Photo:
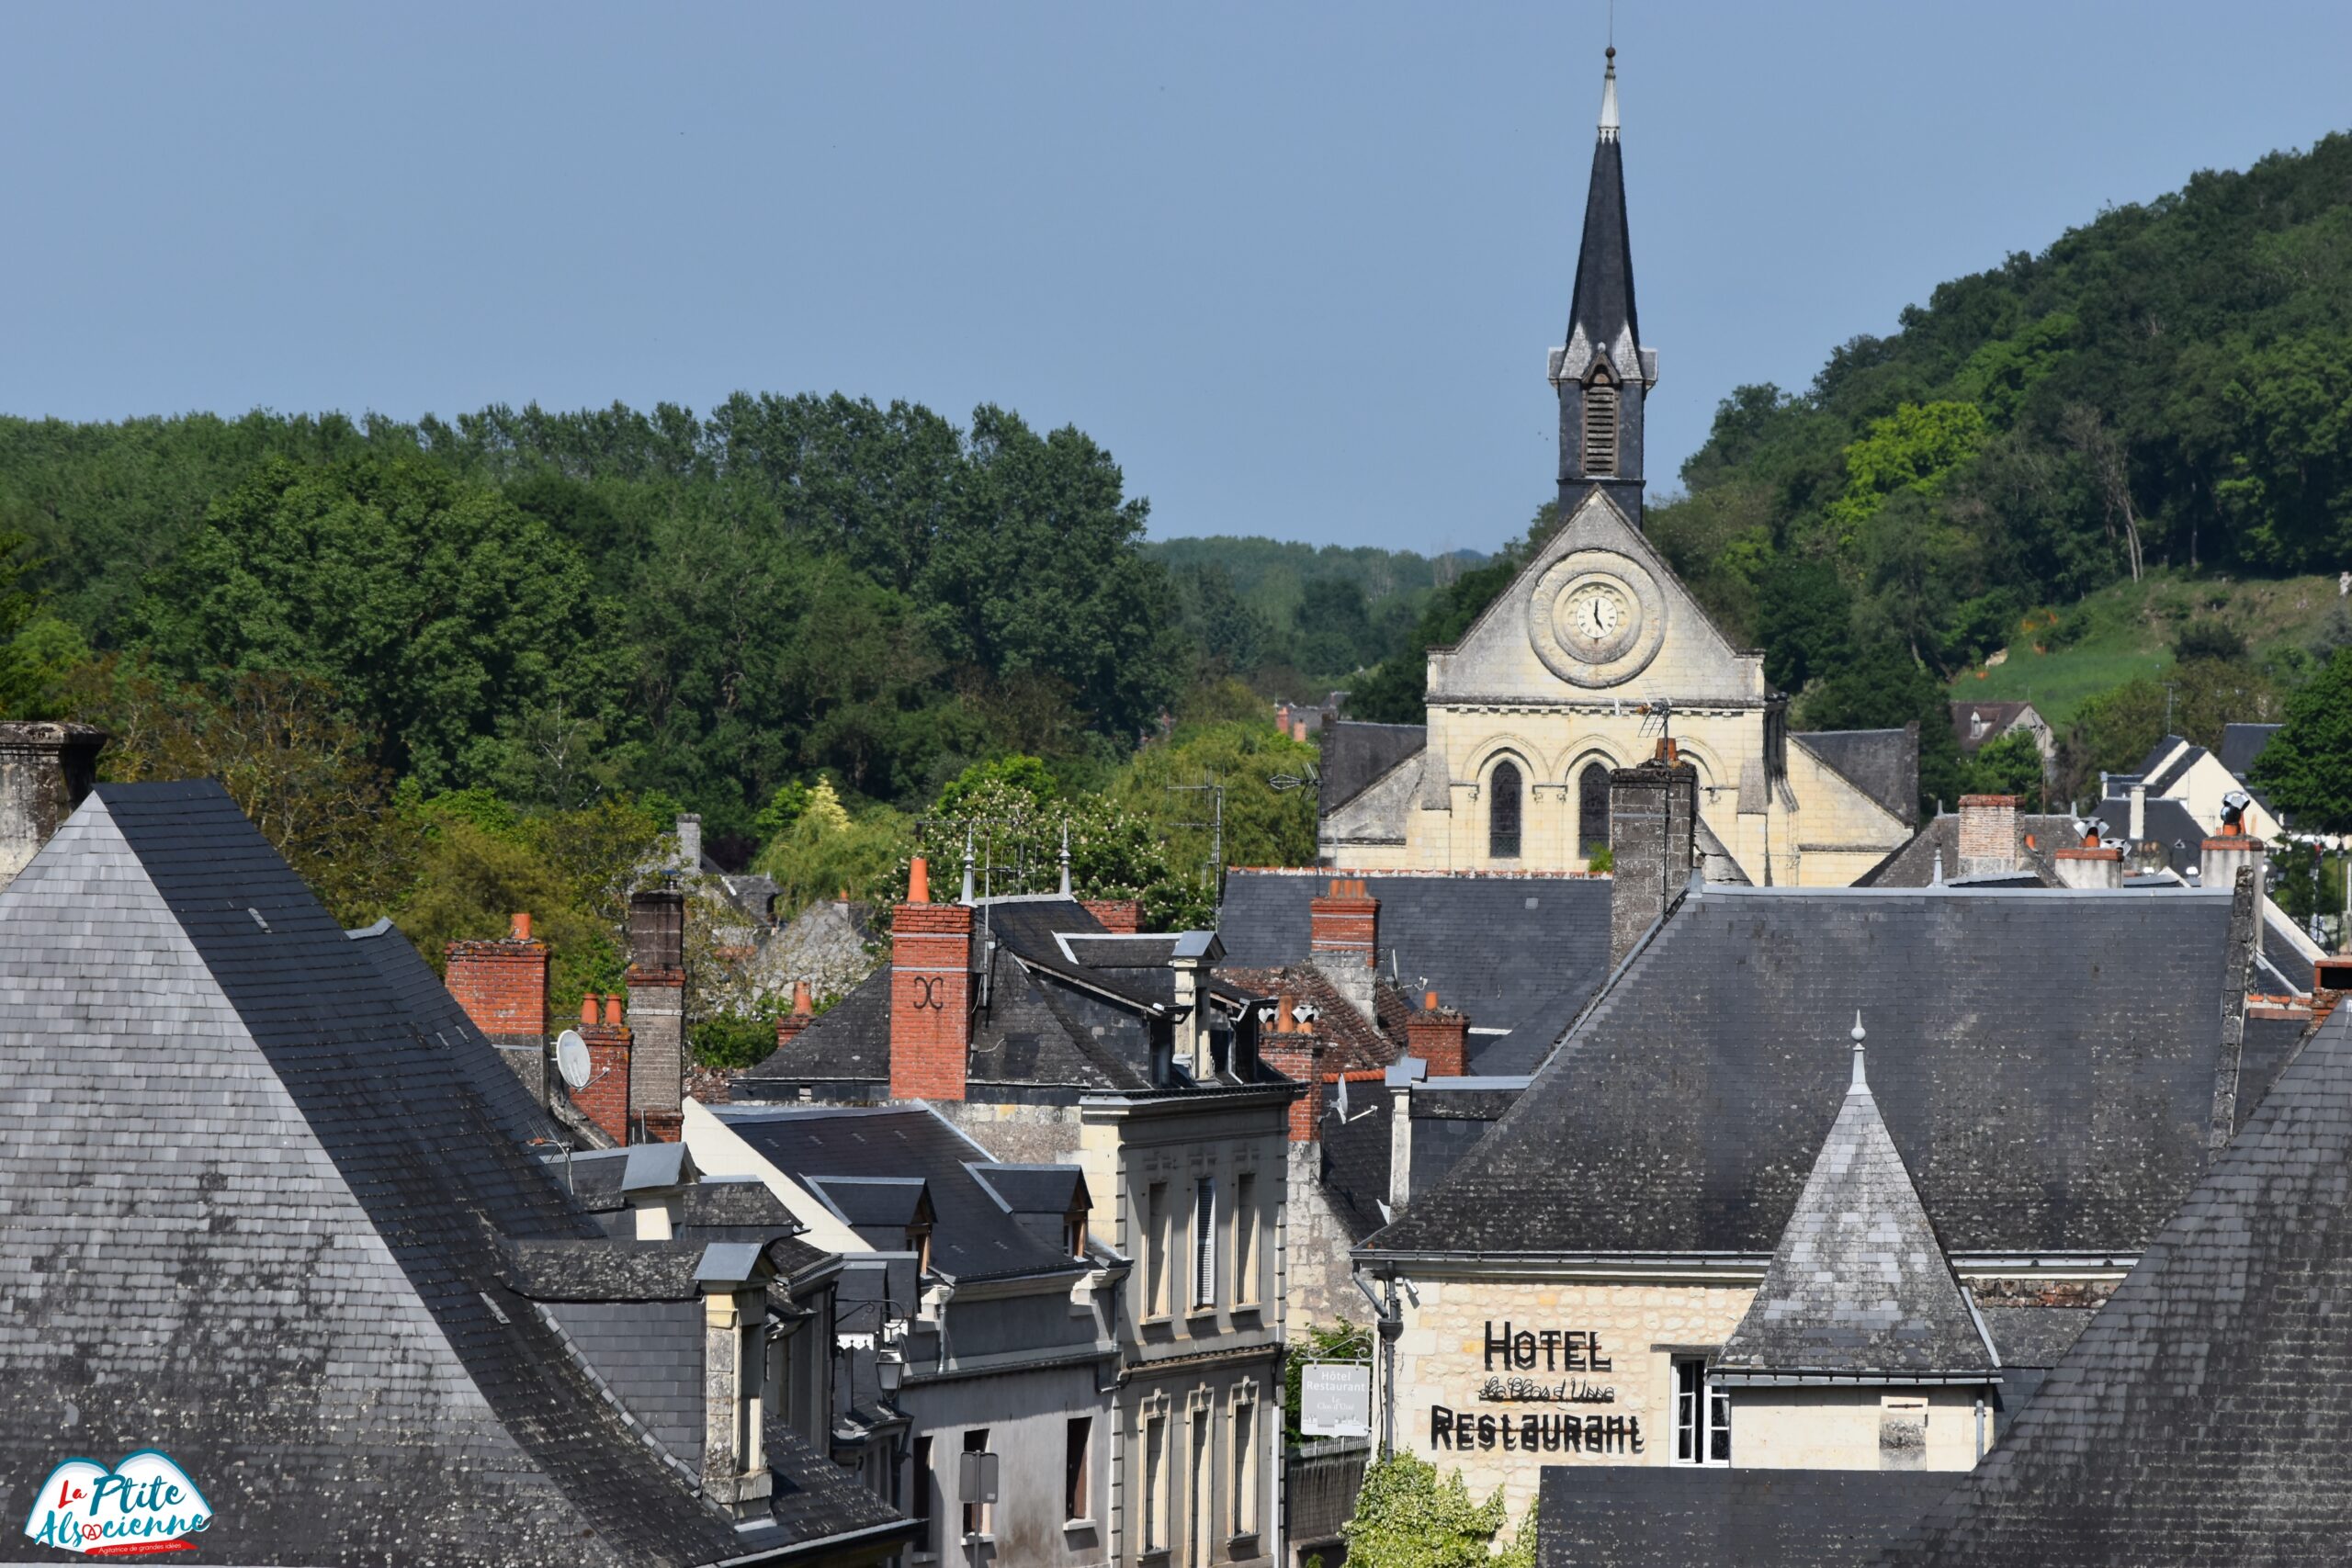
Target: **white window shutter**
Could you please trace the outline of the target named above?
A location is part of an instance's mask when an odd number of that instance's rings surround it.
[[[1216,1299],[1216,1248],[1214,1180],[1204,1179],[1196,1187],[1195,1243],[1195,1276],[1194,1304],[1212,1305]]]

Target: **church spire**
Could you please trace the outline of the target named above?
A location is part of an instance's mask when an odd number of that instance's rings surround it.
[[[1559,483],[1562,502],[1572,504],[1594,483],[1611,492],[1621,508],[1638,521],[1641,504],[1643,400],[1656,378],[1656,355],[1642,346],[1637,318],[1623,185],[1614,46],[1609,51],[1566,344],[1552,355],[1551,378],[1561,403]]]

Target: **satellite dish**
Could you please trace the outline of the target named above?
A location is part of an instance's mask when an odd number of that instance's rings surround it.
[[[556,1044],[556,1060],[560,1074],[570,1088],[575,1090],[584,1088],[592,1077],[592,1064],[584,1040],[577,1031],[566,1029],[560,1036]]]

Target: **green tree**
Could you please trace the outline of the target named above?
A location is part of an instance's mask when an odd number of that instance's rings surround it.
[[[1500,1489],[1484,1504],[1473,1503],[1458,1469],[1441,1475],[1434,1466],[1406,1451],[1367,1467],[1352,1518],[1342,1528],[1352,1568],[1489,1568],[1496,1540],[1509,1519]]]
[[[184,680],[218,669],[237,672],[288,671],[332,687],[368,737],[375,761],[434,787],[486,779],[497,765],[497,720],[519,707],[566,692],[570,651],[587,632],[587,571],[574,550],[487,489],[468,485],[421,460],[370,457],[316,468],[272,457],[213,505],[180,562],[153,581],[142,613],[152,648]]]
[[[1969,794],[2014,795],[2034,803],[2042,795],[2044,784],[2043,757],[2034,736],[2019,730],[1985,743],[1962,764],[1962,789]]]
[[[1952,471],[1977,452],[1986,434],[1985,412],[1973,402],[1937,401],[1924,404],[1903,403],[1893,414],[1871,422],[1862,437],[1850,445],[1846,451],[1847,487],[1844,494],[1827,509],[1827,521],[1841,543],[1853,539],[1890,496],[1905,491],[1932,496]]]
[[[2295,827],[2305,831],[2352,831],[2352,649],[2339,649],[2317,676],[2287,701],[2282,726],[2254,764],[2250,782],[2263,790],[2276,809],[2290,815]]]

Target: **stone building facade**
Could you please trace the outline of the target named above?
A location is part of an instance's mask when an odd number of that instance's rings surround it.
[[[1608,773],[1646,759],[1659,736],[1671,735],[1699,773],[1711,879],[1835,886],[1850,883],[1908,837],[1917,811],[1917,729],[1804,735],[1787,729],[1785,699],[1767,683],[1760,653],[1733,647],[1643,534],[1643,404],[1657,381],[1657,360],[1637,323],[1611,62],[1566,346],[1551,351],[1549,377],[1560,403],[1559,528],[1453,648],[1429,651],[1427,726],[1417,745],[1396,726],[1326,725],[1319,852],[1323,864],[1351,869],[1585,869],[1606,844]]]

